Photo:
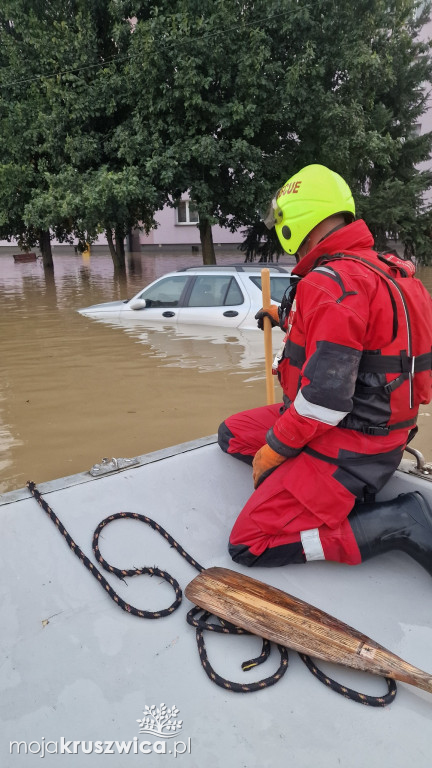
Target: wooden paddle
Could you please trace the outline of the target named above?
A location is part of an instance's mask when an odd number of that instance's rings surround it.
[[[305,654],[411,684],[432,693],[432,676],[406,662],[358,631],[317,608],[278,589],[239,573],[224,568],[215,567],[202,571],[186,588],[185,593],[190,601],[213,614],[257,635]]]
[[[272,325],[269,317],[264,317],[263,321],[264,337],[265,361],[266,385],[267,406],[275,403],[274,381],[272,371],[273,354],[272,353]],[[271,304],[270,273],[268,268],[261,269],[261,283],[263,306],[263,310],[268,310]]]

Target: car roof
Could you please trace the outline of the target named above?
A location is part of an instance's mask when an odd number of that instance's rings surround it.
[[[185,272],[198,273],[204,271],[218,271],[231,273],[238,272],[243,272],[261,274],[261,269],[268,268],[270,272],[276,272],[290,274],[291,270],[291,266],[283,266],[272,264],[264,264],[260,265],[248,264],[242,263],[244,264],[220,265],[202,265],[198,267],[195,266],[191,267],[184,267],[176,271],[179,272]]]

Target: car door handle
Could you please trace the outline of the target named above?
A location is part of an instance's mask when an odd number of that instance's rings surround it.
[[[167,318],[173,317],[175,316],[175,312],[170,311],[166,311],[162,313],[163,318],[164,317],[168,317]]]
[[[228,317],[234,317],[238,316],[239,313],[238,312],[233,310],[228,310],[230,311],[225,311],[223,314],[223,316]]]

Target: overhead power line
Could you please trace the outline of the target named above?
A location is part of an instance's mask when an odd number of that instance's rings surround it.
[[[115,63],[129,59],[135,59],[143,54],[137,53],[109,57],[100,62],[88,65],[68,69],[56,72],[34,75],[24,79],[11,81],[7,83],[0,83],[0,88],[5,88],[44,79],[51,79],[65,75],[72,74],[86,70],[104,67],[111,63]],[[268,21],[277,18],[279,19],[292,13],[292,11],[286,11],[264,17],[260,20],[230,27],[222,28],[216,31],[193,36],[185,36],[178,38],[163,37],[160,41],[161,44],[172,42],[177,45],[183,43],[192,43],[195,41],[206,39],[226,34],[233,31],[237,31],[246,27],[258,27]]]

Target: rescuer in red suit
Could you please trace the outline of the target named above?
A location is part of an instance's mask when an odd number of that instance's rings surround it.
[[[375,495],[397,469],[407,442],[415,427],[419,404],[431,400],[432,299],[414,274],[414,265],[391,254],[377,254],[370,231],[362,220],[354,221],[355,207],[349,187],[339,175],[321,165],[308,166],[292,177],[276,195],[265,223],[275,227],[284,250],[297,256],[291,284],[279,308],[272,305],[269,314],[273,326],[280,325],[286,335],[274,365],[283,391],[283,403],[250,410],[229,417],[219,428],[219,444],[224,451],[252,465],[255,490],[238,517],[230,535],[229,550],[234,561],[249,566],[275,566],[324,559],[354,564],[391,549],[404,550],[432,574],[432,511],[419,492],[408,493],[390,501],[375,502]],[[265,312],[261,311],[256,315],[261,328]]]

